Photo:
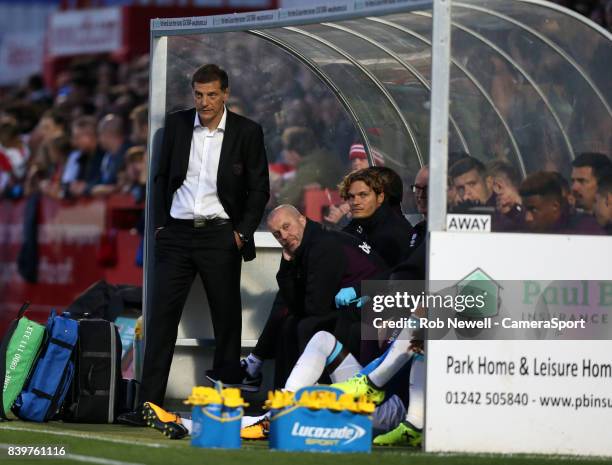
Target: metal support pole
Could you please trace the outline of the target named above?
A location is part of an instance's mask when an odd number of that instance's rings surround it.
[[[168,37],[161,37],[157,38],[152,36],[151,41],[149,93],[150,97],[149,113],[148,118],[149,124],[148,147],[148,174],[146,188],[144,261],[143,268],[144,275],[143,286],[143,354],[146,347],[147,317],[151,299],[153,279],[154,255],[153,191],[153,180],[156,169],[156,163],[161,141],[161,130],[164,121],[166,109],[166,90],[168,43]],[[147,399],[139,399],[143,401]]]
[[[432,23],[433,30],[432,41],[432,77],[430,115],[429,181],[428,186],[428,204],[427,277],[429,290],[430,271],[429,266],[431,262],[432,248],[431,231],[444,231],[446,227],[447,193],[448,130],[449,110],[449,92],[451,37],[451,0],[434,0]],[[425,418],[423,444],[424,450],[428,451],[427,436],[427,411],[425,411]],[[425,394],[425,405],[427,405],[428,370],[426,357]],[[425,352],[430,353],[430,341],[425,340]]]
[[[430,116],[429,180],[428,199],[428,231],[444,231],[446,226],[447,190],[448,131],[449,109],[449,90],[451,39],[450,17],[451,0],[434,0],[432,48],[432,86]]]

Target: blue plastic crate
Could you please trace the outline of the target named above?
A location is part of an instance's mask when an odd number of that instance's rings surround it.
[[[205,406],[194,406],[192,410],[192,426],[191,445],[195,447],[236,449],[241,447],[240,429],[243,412],[243,407],[230,408],[219,404],[210,404]]]
[[[272,411],[270,428],[269,445],[271,449],[291,451],[329,452],[340,453],[370,452],[372,439],[372,424],[371,417],[366,414],[354,413],[346,410],[342,411],[334,411],[327,409],[321,409],[317,410],[295,405]],[[309,391],[325,389],[340,393],[337,389],[317,386],[302,389],[296,393],[296,400],[305,389]]]

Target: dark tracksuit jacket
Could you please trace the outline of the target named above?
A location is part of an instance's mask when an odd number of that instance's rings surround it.
[[[277,276],[277,280],[282,297],[292,313],[305,316],[326,315],[336,311],[334,298],[338,291],[345,287],[359,287],[362,280],[381,278],[387,266],[370,244],[354,236],[324,228],[321,224],[308,220],[300,247],[296,251],[293,261],[282,260]]]
[[[361,219],[354,219],[342,230],[345,232],[361,239],[371,244],[374,249],[383,259],[389,268],[396,266],[401,260],[407,256],[410,250],[410,239],[412,235],[413,228],[407,220],[395,212],[384,202],[369,218]]]
[[[362,280],[375,279],[383,279],[386,275],[387,264],[376,253],[371,245],[357,237],[341,232],[327,229],[318,223],[308,220],[301,245],[296,251],[294,260],[290,261],[282,260],[277,279],[282,298],[289,307],[289,312],[300,319],[297,325],[297,338],[300,351],[304,348],[308,341],[317,331],[324,330],[331,332],[350,352],[359,357],[361,346],[360,311],[354,307],[336,309],[334,298],[339,290],[346,287],[354,287],[359,297]]]
[[[275,387],[282,388],[302,351],[310,339],[317,331],[326,330],[345,340],[349,336],[339,335],[337,329],[343,326],[337,322],[339,315],[360,316],[354,308],[338,310],[335,306],[334,297],[342,287],[356,286],[358,294],[361,280],[379,278],[385,270],[386,264],[372,249],[370,245],[359,239],[344,233],[324,228],[321,224],[308,220],[300,247],[296,251],[294,260],[289,261],[282,259],[277,276],[279,289],[269,316],[253,353],[263,359],[275,358]],[[357,335],[357,346],[360,339]]]

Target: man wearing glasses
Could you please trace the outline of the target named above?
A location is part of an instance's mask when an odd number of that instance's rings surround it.
[[[418,223],[413,227],[413,231],[409,243],[409,254],[420,245],[425,239],[427,231],[427,222],[428,194],[427,196],[429,171],[428,165],[424,165],[418,172],[413,185],[411,185],[411,190],[415,197],[415,201],[418,213],[424,216],[423,220]]]

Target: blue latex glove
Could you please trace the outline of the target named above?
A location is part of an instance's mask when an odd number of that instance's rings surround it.
[[[356,290],[352,287],[346,287],[348,288],[343,288],[336,294],[335,299],[335,304],[338,309],[342,306],[347,306],[351,304],[357,297]]]
[[[368,296],[363,296],[358,299],[351,302],[352,303],[356,302],[356,307],[359,308],[363,307],[370,299],[370,297]]]

